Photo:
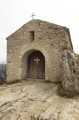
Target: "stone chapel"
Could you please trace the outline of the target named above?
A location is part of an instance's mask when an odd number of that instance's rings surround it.
[[[60,81],[61,77],[61,51],[66,49],[72,51],[73,51],[73,48],[71,40],[70,35],[69,29],[65,27],[51,23],[45,21],[34,19],[25,24],[15,32],[7,38],[7,80],[8,82],[11,81],[19,80],[29,78],[34,79],[38,79],[38,80],[42,79],[46,81],[47,80],[54,82]]]

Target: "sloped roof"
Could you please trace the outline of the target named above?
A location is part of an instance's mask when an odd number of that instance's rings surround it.
[[[7,40],[13,35],[19,31],[23,31],[21,30],[26,28],[27,29],[29,28],[27,27],[31,24],[32,26],[34,24],[35,25],[39,24],[40,28],[42,25],[42,29],[45,28],[46,29],[47,28],[52,29],[57,28],[68,29],[68,28],[55,24],[41,20],[35,19],[33,20],[32,20],[28,22],[21,27],[9,36],[6,38]]]
[[[59,29],[58,28],[63,30],[67,32],[69,36],[71,45],[72,47],[73,48],[70,35],[69,29],[66,27],[55,24],[45,21],[36,19],[32,20],[28,22],[25,24],[12,34],[6,38],[8,40],[12,37],[16,35],[14,34],[17,34],[18,32],[18,34],[22,32],[24,29],[26,32],[27,28],[28,30],[30,25],[32,29],[35,29],[39,27],[39,28],[44,29],[57,29],[55,28]]]

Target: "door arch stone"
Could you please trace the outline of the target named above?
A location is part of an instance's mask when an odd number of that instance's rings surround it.
[[[31,78],[44,79],[45,77],[45,59],[43,54],[39,51],[32,51],[34,52],[30,53],[27,59],[27,77]]]

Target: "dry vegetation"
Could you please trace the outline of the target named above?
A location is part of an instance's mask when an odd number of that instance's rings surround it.
[[[4,83],[6,79],[6,64],[2,63],[0,63],[0,85]]]

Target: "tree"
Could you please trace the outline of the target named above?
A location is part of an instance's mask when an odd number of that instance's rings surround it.
[[[0,65],[0,84],[3,84],[6,80],[6,64],[2,63]]]

